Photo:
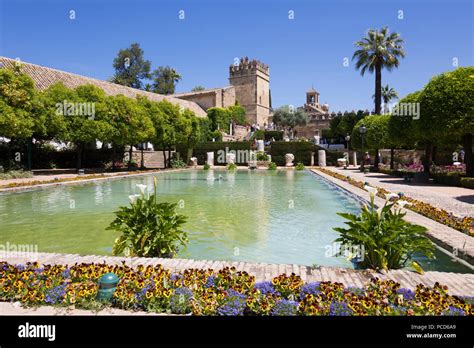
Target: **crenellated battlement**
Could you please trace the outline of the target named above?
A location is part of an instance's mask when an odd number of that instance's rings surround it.
[[[230,65],[229,70],[230,77],[239,76],[254,72],[259,71],[269,76],[269,66],[260,61],[255,59],[251,60],[247,57],[244,58],[241,58],[239,64],[235,64]]]

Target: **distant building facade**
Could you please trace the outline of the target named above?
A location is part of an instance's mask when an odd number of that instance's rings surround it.
[[[228,107],[234,105],[237,101],[246,111],[246,119],[248,124],[257,124],[261,127],[267,126],[271,120],[272,114],[270,87],[270,74],[268,65],[256,60],[250,60],[246,57],[240,59],[239,63],[233,64],[229,67],[229,86],[218,88],[208,89],[200,91],[174,94],[172,97],[194,102],[205,110],[212,107]]]
[[[295,128],[297,137],[304,138],[314,139],[314,136],[322,137],[322,129],[330,129],[330,122],[336,115],[334,112],[329,114],[329,104],[321,104],[319,101],[319,97],[320,93],[313,88],[306,92],[306,103],[302,106],[297,109],[302,110],[308,114],[309,120],[308,124],[305,126],[300,126]]]

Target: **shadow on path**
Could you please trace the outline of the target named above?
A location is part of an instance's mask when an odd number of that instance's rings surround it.
[[[474,195],[469,195],[465,196],[461,196],[455,197],[456,200],[467,203],[472,204],[474,204]]]

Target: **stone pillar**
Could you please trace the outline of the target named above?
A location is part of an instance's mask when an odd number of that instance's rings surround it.
[[[355,166],[357,166],[357,152],[355,151],[351,154],[353,155],[352,158],[352,162],[354,163],[351,163]]]
[[[264,152],[264,140],[257,140],[257,151],[260,152]]]
[[[214,166],[214,152],[207,152],[207,159],[206,163],[211,166]]]
[[[325,150],[318,150],[318,165],[321,167],[325,167],[326,165],[326,154]]]
[[[312,152],[311,151],[310,166],[314,166],[314,154],[316,153]]]

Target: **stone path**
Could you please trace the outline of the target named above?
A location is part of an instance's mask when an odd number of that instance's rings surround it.
[[[474,266],[474,238],[452,228],[437,222],[431,219],[406,209],[401,209],[406,213],[405,220],[406,220],[412,223],[424,226],[428,229],[427,235],[448,251],[457,253],[459,257],[463,259],[470,264]],[[315,169],[310,170],[316,174],[321,176],[342,188],[360,197],[367,199],[369,199],[369,193],[344,181],[335,178]],[[375,197],[375,203],[378,207],[385,205],[385,200],[379,197]],[[355,178],[352,174],[344,171],[345,174]],[[378,185],[382,187],[384,185]]]
[[[365,174],[360,172],[359,169],[349,168],[346,170],[340,167],[324,167],[327,169],[363,182],[367,181],[372,186],[377,186],[382,187],[392,192],[403,192],[410,197],[430,204],[438,208],[442,208],[459,216],[474,216],[474,190],[468,188],[440,185],[431,183],[407,183],[401,178],[396,177],[381,173],[369,173]]]
[[[346,286],[361,287],[373,277],[384,279],[391,279],[400,283],[402,287],[413,288],[418,284],[423,284],[427,286],[433,286],[435,282],[448,286],[450,294],[462,296],[474,296],[474,274],[464,274],[428,271],[422,275],[407,270],[393,270],[383,274],[368,270],[357,270],[328,267],[311,268],[306,266],[291,264],[276,264],[222,261],[182,259],[142,258],[132,258],[105,256],[87,255],[41,253],[26,255],[0,251],[0,261],[6,261],[13,264],[23,264],[29,261],[36,261],[42,264],[67,264],[71,265],[77,263],[103,263],[121,265],[123,261],[133,268],[140,264],[147,265],[155,265],[160,264],[172,271],[180,271],[191,268],[220,270],[225,267],[235,267],[239,271],[245,271],[255,276],[257,281],[270,280],[274,277],[284,273],[289,274],[294,273],[300,276],[306,282],[325,281],[340,282]]]

